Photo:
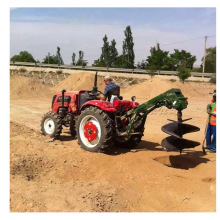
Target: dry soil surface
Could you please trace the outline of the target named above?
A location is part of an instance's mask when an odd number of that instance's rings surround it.
[[[10,134],[10,207],[12,212],[214,212],[216,208],[216,155],[208,152],[204,157],[200,146],[190,150],[186,150],[180,155],[176,152],[165,152],[159,144],[167,135],[161,131],[161,127],[168,123],[167,119],[176,119],[176,111],[163,108],[156,110],[150,114],[147,120],[143,139],[136,149],[130,150],[119,148],[113,148],[103,153],[90,153],[81,149],[76,140],[72,140],[68,129],[65,129],[60,139],[55,141],[40,134],[40,122],[43,114],[49,111],[54,91],[60,91],[61,87],[69,90],[86,89],[82,86],[92,88],[93,83],[89,75],[82,74],[77,80],[72,76],[53,88],[41,84],[26,77],[16,76],[11,77]],[[199,127],[201,131],[193,134],[189,134],[183,137],[201,142],[204,137],[204,130],[206,119],[206,106],[212,98],[208,93],[213,91],[214,86],[206,83],[190,83],[182,84],[158,78],[154,78],[122,90],[120,95],[130,99],[131,95],[136,95],[138,101],[143,102],[171,88],[180,88],[185,96],[189,98],[189,107],[183,111],[183,118],[194,118],[188,122]]]

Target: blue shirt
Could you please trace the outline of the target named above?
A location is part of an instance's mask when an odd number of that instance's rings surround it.
[[[109,82],[106,86],[104,91],[104,95],[108,97],[108,101],[109,99],[110,101],[111,95],[119,95],[120,90],[118,85],[114,84],[113,82]]]

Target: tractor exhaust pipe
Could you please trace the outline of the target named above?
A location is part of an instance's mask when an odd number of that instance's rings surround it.
[[[98,72],[96,72],[94,80],[94,86],[92,90],[92,91],[94,94],[97,93],[98,88],[97,87],[97,76]]]
[[[68,108],[64,107],[64,98],[65,96],[64,95],[66,91],[66,90],[63,89],[61,92],[62,94],[61,107],[59,108],[59,112],[58,112],[60,117],[63,118],[66,116],[67,109]]]
[[[67,91],[65,90],[60,91],[62,92],[62,107],[64,107],[64,93]]]

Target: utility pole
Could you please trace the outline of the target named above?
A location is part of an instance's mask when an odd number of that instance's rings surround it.
[[[206,51],[206,43],[208,36],[204,36],[205,38],[204,48],[204,52],[203,65],[203,74],[205,71],[205,65]]]

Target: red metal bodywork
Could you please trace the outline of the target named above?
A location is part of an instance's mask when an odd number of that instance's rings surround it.
[[[128,111],[140,105],[139,104],[139,103],[126,100],[114,100],[114,103],[113,104],[116,109],[122,109]]]
[[[117,111],[116,110],[110,102],[108,102],[100,100],[92,100],[90,101],[89,101],[83,104],[81,108],[82,109],[86,107],[87,106],[95,106],[105,111],[113,112]]]
[[[109,102],[104,101],[100,100],[94,100],[88,101],[82,105],[82,106],[80,109],[78,108],[79,96],[81,93],[85,93],[87,91],[83,90],[79,90],[81,91],[69,91],[65,92],[65,97],[69,96],[71,98],[70,103],[66,102],[64,102],[64,106],[67,107],[68,107],[68,111],[71,112],[80,114],[81,110],[85,108],[87,106],[95,106],[105,111],[112,112],[116,112],[116,110],[121,109],[128,111],[129,110],[138,106],[139,104],[140,103],[124,100],[115,100],[113,104],[113,105]],[[62,96],[62,93],[60,92],[58,93],[57,93],[52,105],[52,111],[56,113],[58,113],[60,106],[61,108],[62,103],[60,102],[58,102],[58,98]]]
[[[72,112],[77,113],[79,112],[78,105],[78,100],[79,94],[86,92],[85,90],[81,90],[79,91],[69,91],[65,92],[65,96],[70,96],[71,100],[70,103],[66,102],[64,102],[64,106],[67,107],[68,107],[68,111]],[[53,103],[52,107],[52,111],[56,113],[57,113],[62,104],[61,102],[57,102],[58,98],[62,96],[62,93],[60,92],[56,94],[56,97]]]

